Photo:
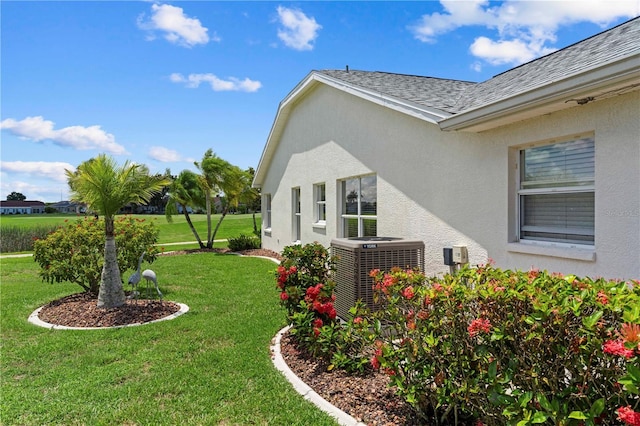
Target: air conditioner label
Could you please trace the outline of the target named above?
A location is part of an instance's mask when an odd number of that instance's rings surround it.
[[[362,244],[362,248],[365,249],[373,249],[377,248],[377,244]]]

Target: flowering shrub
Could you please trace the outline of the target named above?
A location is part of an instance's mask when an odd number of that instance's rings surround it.
[[[68,281],[80,285],[83,289],[98,294],[104,260],[104,249],[105,241],[104,220],[85,217],[71,222],[66,221],[65,225],[59,227],[45,238],[34,241],[34,259],[41,267],[40,275],[44,281],[51,283]],[[126,216],[118,218],[115,222],[115,235],[118,264],[121,274],[130,269],[136,269],[141,253],[146,252],[145,261],[154,262],[158,251],[154,245],[158,238],[158,231],[153,222]]]
[[[313,243],[302,246],[296,245],[285,247],[282,254],[284,258],[276,271],[277,286],[280,292],[281,305],[287,309],[287,317],[292,326],[291,333],[297,336],[298,342],[302,347],[315,355],[324,356],[329,353],[333,338],[333,329],[337,314],[334,305],[335,296],[333,290],[335,283],[331,280],[330,275],[335,268],[335,262],[326,248],[318,243]]]
[[[295,337],[300,348],[328,362],[328,369],[338,368],[357,373],[362,373],[369,369],[369,360],[366,351],[371,344],[368,321],[364,319],[365,313],[364,306],[359,302],[352,310],[353,317],[346,322],[340,322],[334,305],[335,299],[334,289],[335,283],[330,277],[335,268],[335,261],[329,254],[328,249],[317,243],[301,246],[297,245],[285,247],[283,251],[283,260],[276,271],[277,288],[280,292],[281,305],[287,309],[287,318],[292,327],[290,331]]]
[[[281,305],[286,308],[289,321],[293,319],[295,313],[309,310],[311,305],[319,315],[326,315],[323,319],[327,319],[331,313],[335,319],[335,313],[331,312],[333,305],[331,300],[335,284],[330,278],[331,273],[335,270],[335,262],[325,247],[318,243],[311,243],[303,246],[295,245],[284,247],[282,254],[283,258],[276,272],[277,286],[280,291]]]
[[[427,279],[421,272],[396,269],[387,272],[373,271],[375,299],[383,307],[371,315],[378,329],[371,365],[386,372],[401,395],[416,408],[420,415],[436,424],[478,421],[484,424],[525,424],[552,422],[556,424],[593,424],[618,419],[630,425],[637,420],[638,398],[640,343],[640,287],[636,284],[565,276],[539,271],[520,272],[504,271],[486,265],[475,269],[463,269],[458,275]]]

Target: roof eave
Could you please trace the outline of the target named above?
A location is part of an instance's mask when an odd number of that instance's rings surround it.
[[[571,76],[532,90],[443,119],[439,123],[441,129],[447,131],[462,131],[479,132],[488,130],[508,124],[575,106],[570,100],[583,99],[591,97],[598,99],[596,95],[619,88],[640,84],[640,52],[616,61]]]

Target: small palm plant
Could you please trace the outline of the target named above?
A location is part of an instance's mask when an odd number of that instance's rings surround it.
[[[86,204],[89,209],[104,216],[106,240],[104,250],[104,263],[101,278],[97,306],[107,308],[117,307],[125,304],[125,297],[118,265],[114,232],[114,219],[117,212],[128,203],[147,203],[152,196],[170,183],[169,179],[161,175],[151,176],[146,166],[127,161],[123,166],[119,166],[114,159],[104,154],[100,154],[96,157],[81,163],[75,172],[66,170],[72,200]]]

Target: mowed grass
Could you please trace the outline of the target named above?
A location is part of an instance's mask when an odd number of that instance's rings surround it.
[[[151,265],[158,275],[159,284],[167,299],[187,304],[191,308],[188,313],[173,320],[129,328],[85,331],[44,329],[26,322],[30,312],[48,302],[80,290],[80,286],[69,284],[46,284],[39,279],[37,266],[31,258],[2,259],[0,280],[1,392],[0,418],[3,425],[40,425],[45,424],[90,425],[333,425],[333,420],[302,398],[273,366],[269,350],[270,341],[284,323],[284,313],[279,306],[273,275],[276,265],[269,260],[208,253],[162,257]]]
[[[158,242],[160,246],[168,243],[189,242],[178,246],[170,245],[164,247],[165,251],[183,249],[198,248],[195,238],[183,214],[173,216],[173,222],[169,223],[163,215],[131,215],[137,219],[153,221],[159,230],[159,237]],[[0,220],[0,227],[16,227],[31,228],[39,226],[50,226],[63,224],[67,221],[72,221],[85,216],[59,214],[53,215],[45,214],[41,215],[1,215]],[[253,218],[251,214],[227,214],[223,220],[215,237],[216,240],[224,240],[244,234],[253,236]],[[207,227],[206,214],[192,214],[190,217],[202,241],[206,244],[207,234]],[[220,215],[213,215],[211,219],[212,223],[212,232],[220,219]],[[261,215],[256,213],[256,220],[257,230],[261,225]],[[226,247],[227,242],[216,242],[213,247]]]

